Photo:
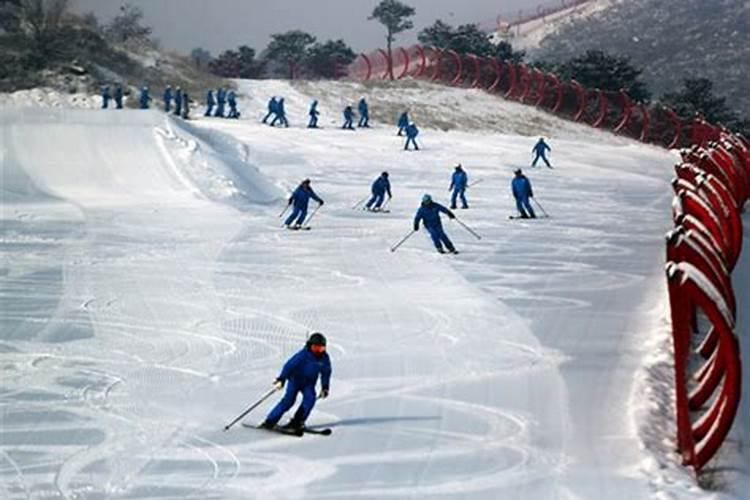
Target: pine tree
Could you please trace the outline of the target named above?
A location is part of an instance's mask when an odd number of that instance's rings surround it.
[[[392,43],[395,39],[394,35],[413,28],[413,22],[408,19],[416,13],[415,9],[396,0],[382,0],[375,8],[368,20],[377,20],[386,27],[387,33],[386,39],[387,43],[388,65],[388,73],[391,80],[394,79],[392,63]]]

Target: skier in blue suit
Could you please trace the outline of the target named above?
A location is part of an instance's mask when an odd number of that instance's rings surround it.
[[[530,203],[529,198],[533,198],[533,193],[531,184],[528,178],[523,174],[521,168],[514,171],[515,176],[511,184],[512,192],[516,202],[517,209],[521,216],[521,218],[537,218]]]
[[[207,108],[205,114],[203,116],[208,117],[212,116],[213,107],[215,106],[216,102],[214,96],[213,90],[211,89],[207,91],[206,100],[206,104]]]
[[[409,124],[409,120],[408,113],[407,111],[404,111],[400,116],[398,120],[397,125],[399,129],[397,134],[398,136],[402,136]]]
[[[102,88],[102,109],[108,109],[111,98],[110,90],[109,86],[105,86],[103,87]]]
[[[189,119],[190,109],[190,99],[189,95],[187,91],[184,91],[182,97],[182,113],[181,115],[183,119],[187,120]]]
[[[171,109],[171,101],[173,97],[173,94],[172,89],[170,85],[167,85],[164,91],[163,95],[164,107],[164,111],[168,113]]]
[[[234,91],[230,90],[227,96],[227,101],[229,105],[230,109],[229,113],[227,118],[234,119],[239,119],[240,115],[239,111],[237,110],[237,106],[236,95]]]
[[[318,117],[319,113],[317,109],[318,101],[314,100],[311,105],[309,111],[309,119],[308,128],[317,128]]]
[[[115,89],[114,98],[116,109],[123,109],[123,90],[121,85],[117,84]]]
[[[223,88],[219,88],[216,93],[217,105],[214,115],[216,117],[224,118],[224,113],[226,101],[226,92]]]
[[[422,199],[422,203],[416,214],[414,221],[414,231],[418,231],[420,222],[422,222],[429,233],[436,248],[439,253],[446,253],[443,247],[444,244],[448,251],[452,253],[458,253],[451,241],[443,230],[440,213],[444,213],[451,219],[455,219],[455,215],[447,208],[439,204],[434,202],[429,194],[425,194]]]
[[[358,127],[365,128],[369,128],[369,108],[367,102],[363,96],[358,103],[358,109],[360,116],[360,118],[358,123]]]
[[[145,87],[142,87],[139,101],[140,101],[140,108],[143,109],[148,109],[149,107],[149,103],[152,99],[150,96],[149,92],[149,88],[147,86],[143,86]]]
[[[457,197],[460,197],[463,209],[468,209],[468,204],[465,196],[465,192],[468,182],[468,177],[460,164],[455,167],[455,170],[452,176],[451,184],[448,190],[452,190],[451,205],[451,209],[456,209],[456,205]]]
[[[407,140],[405,145],[404,150],[408,150],[410,143],[414,145],[415,150],[420,150],[416,142],[416,138],[419,133],[418,129],[414,123],[410,123],[406,128]]]
[[[275,109],[276,116],[271,123],[271,126],[275,126],[277,121],[282,125],[286,127],[290,127],[288,121],[286,117],[285,108],[285,101],[282,96],[277,102],[276,107],[276,111]]]
[[[182,112],[183,103],[184,97],[182,89],[178,86],[175,90],[174,100],[175,104],[174,115],[181,116]]]
[[[354,130],[353,123],[353,119],[354,115],[352,107],[348,105],[345,108],[343,112],[344,120],[342,127],[342,129]]]
[[[277,101],[275,97],[273,97],[269,100],[268,105],[268,111],[267,115],[263,118],[262,123],[267,123],[267,121],[271,116],[276,114],[278,105],[277,106]]]
[[[366,209],[376,211],[380,209],[387,193],[389,199],[392,198],[391,188],[389,180],[389,176],[388,172],[383,172],[373,183],[371,188],[372,196],[366,205]]]
[[[546,157],[546,151],[551,151],[551,149],[541,137],[532,150],[535,155],[534,159],[531,166],[535,168],[537,163],[540,158],[543,160],[547,167],[552,168],[552,167]]]
[[[310,179],[305,179],[295,190],[289,199],[288,204],[293,206],[293,210],[284,223],[287,228],[292,229],[299,229],[307,216],[309,201],[311,198],[319,203],[321,207],[325,202],[315,194],[310,185]]]
[[[332,371],[330,358],[326,351],[327,340],[322,333],[316,332],[311,334],[304,348],[288,359],[274,383],[275,387],[280,390],[286,382],[286,391],[284,396],[267,416],[261,427],[268,429],[274,429],[281,418],[295,403],[298,393],[302,394],[302,402],[287,425],[282,427],[299,435],[303,435],[305,423],[316,403],[316,387],[319,376],[321,384],[320,398],[328,398]]]

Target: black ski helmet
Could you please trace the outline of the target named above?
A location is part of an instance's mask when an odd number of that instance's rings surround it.
[[[307,346],[316,345],[321,345],[325,346],[327,344],[327,340],[323,334],[319,332],[313,332],[309,337],[307,341]]]

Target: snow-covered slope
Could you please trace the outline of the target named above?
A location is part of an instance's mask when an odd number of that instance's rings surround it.
[[[458,95],[433,89],[421,100],[409,90],[318,84],[295,88],[271,81],[240,84],[249,97],[242,101],[243,121],[201,119],[184,126],[153,113],[52,110],[1,111],[3,264],[0,270],[0,347],[3,367],[0,489],[2,498],[388,498],[646,498],[656,495],[703,496],[677,467],[665,474],[646,450],[633,410],[660,402],[642,397],[647,382],[638,382],[653,335],[664,335],[663,232],[668,226],[671,153],[569,125],[556,131],[554,119],[529,114],[552,140],[554,169],[528,169],[538,199],[552,218],[528,222],[507,220],[513,209],[508,189],[512,168],[527,165],[533,138],[468,126],[446,132],[423,126],[420,153],[406,153],[391,124],[349,133],[336,128],[342,103],[367,92],[377,121],[379,102],[398,109],[405,94],[414,105],[417,122],[431,123],[421,109],[450,109],[438,103],[457,100],[447,119],[484,110],[501,124],[523,122],[523,110],[479,94]],[[308,331],[321,330],[329,337],[334,369],[331,397],[318,403],[310,423],[333,427],[333,437],[287,438],[238,427],[224,433],[221,428],[268,388],[285,358],[300,348]],[[446,228],[462,254],[449,257],[437,255],[422,230],[394,254],[387,248],[410,230],[414,212],[423,191],[444,202],[452,166],[460,160],[478,184],[469,190],[471,209],[457,215],[482,235],[481,241],[446,220]],[[284,192],[308,176],[326,204],[312,221],[312,231],[291,232],[280,229]],[[389,170],[395,195],[388,214],[373,214],[350,209],[382,170]],[[275,130],[256,122],[271,94],[285,95],[293,127]],[[311,95],[320,97],[325,129],[311,131],[301,127]],[[249,423],[261,420],[271,401],[249,416]]]

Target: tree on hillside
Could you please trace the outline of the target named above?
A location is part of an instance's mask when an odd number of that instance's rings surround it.
[[[394,79],[392,64],[392,43],[395,39],[394,35],[413,28],[413,23],[409,18],[415,15],[415,9],[396,0],[382,0],[375,8],[368,20],[376,20],[386,27],[387,33],[386,39],[387,43],[387,51],[389,64],[388,73],[391,80]]]
[[[263,70],[263,63],[255,58],[255,50],[245,45],[241,45],[237,50],[227,50],[220,54],[218,58],[211,60],[208,64],[209,70],[215,75],[228,78],[243,78],[247,79],[260,77]]]
[[[294,68],[302,62],[307,56],[309,47],[317,40],[314,36],[301,30],[293,30],[284,33],[271,35],[271,40],[263,54],[263,59],[267,61],[272,61],[278,64],[285,64],[289,65],[289,77],[294,78]]]
[[[138,41],[143,41],[148,40],[152,32],[152,28],[142,24],[144,14],[141,9],[126,3],[120,7],[120,13],[110,23],[105,30],[108,38],[115,43],[124,43],[131,40]]]
[[[699,114],[712,123],[720,123],[731,129],[742,132],[747,128],[747,123],[743,124],[739,117],[726,102],[726,98],[716,96],[713,92],[713,82],[706,78],[688,78],[683,81],[683,88],[676,92],[665,93],[660,100],[664,104],[672,108],[682,118],[688,120]]]
[[[8,33],[16,33],[20,28],[20,10],[21,0],[0,0],[0,29]]]
[[[615,92],[623,89],[636,101],[645,102],[649,100],[651,95],[646,85],[640,79],[642,71],[632,65],[628,57],[620,57],[611,55],[599,50],[589,50],[582,56],[574,58],[557,67],[557,72],[565,78],[575,79],[585,86]]]
[[[338,77],[339,68],[347,65],[353,61],[356,57],[355,53],[342,39],[337,40],[329,40],[323,44],[319,43],[314,44],[308,51],[308,55],[306,61],[306,65],[309,71],[315,76],[326,78],[334,78]]]
[[[492,43],[488,35],[481,31],[476,24],[459,25],[456,29],[438,19],[434,24],[422,30],[418,36],[418,40],[423,44],[443,49],[451,49],[461,54],[473,54],[484,57],[494,57],[516,63],[521,62],[526,54],[522,51],[516,52],[508,42],[501,42],[497,45]]]
[[[212,59],[210,52],[200,47],[198,47],[191,50],[190,57],[197,69],[202,69],[206,68]]]

